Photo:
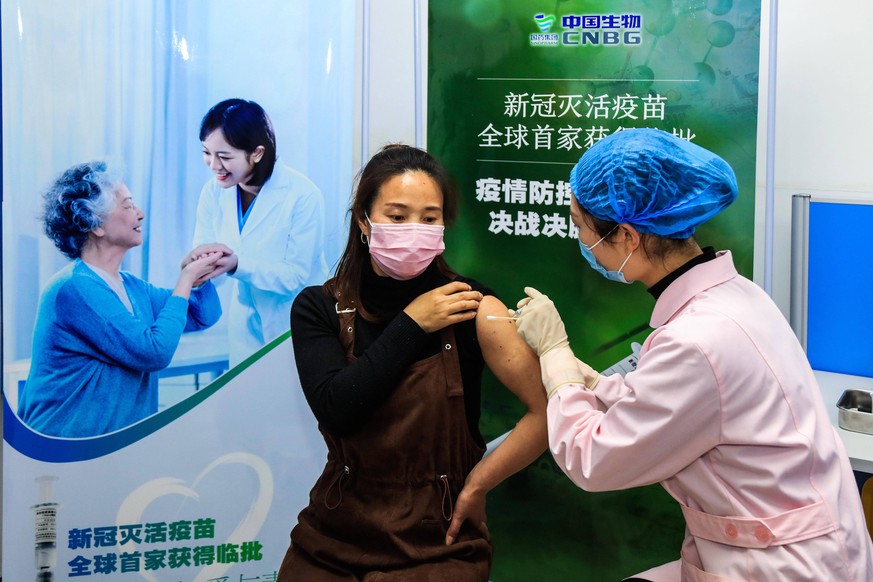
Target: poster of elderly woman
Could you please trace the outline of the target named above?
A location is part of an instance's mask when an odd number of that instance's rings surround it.
[[[205,255],[181,269],[174,289],[161,289],[119,268],[126,252],[141,245],[144,214],[121,179],[102,161],[79,164],[66,170],[44,194],[43,224],[46,234],[71,262],[52,277],[41,295],[34,334],[34,349],[29,375],[19,398],[19,413],[26,424],[44,434],[67,437],[87,437],[113,431],[133,423],[157,411],[157,384],[151,373],[168,366],[183,332],[207,329],[221,317],[221,307],[211,278],[222,255],[218,252]]]
[[[269,580],[285,552],[291,525],[323,463],[324,446],[295,375],[286,297],[300,285],[321,283],[341,252],[344,215],[354,172],[353,126],[355,2],[335,0],[317,4],[296,0],[93,1],[61,3],[21,0],[0,5],[2,52],[2,135],[3,529],[21,534],[3,537],[3,578],[28,581],[93,576],[116,580]],[[269,148],[240,139],[233,119],[223,119],[200,136],[209,109],[229,99],[255,103],[268,112]],[[301,259],[305,238],[316,266],[295,282],[286,275]],[[252,339],[237,351],[230,341],[248,330]],[[269,166],[254,185],[250,169]],[[222,220],[207,221],[206,212],[224,212]]]

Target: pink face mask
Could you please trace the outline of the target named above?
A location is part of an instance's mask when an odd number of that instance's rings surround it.
[[[374,261],[384,273],[395,279],[406,280],[413,278],[424,272],[436,256],[440,255],[445,249],[443,238],[444,226],[417,223],[409,224],[373,223],[367,218],[370,225],[369,252]]]

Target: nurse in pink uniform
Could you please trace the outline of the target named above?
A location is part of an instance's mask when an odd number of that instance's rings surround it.
[[[637,575],[636,580],[729,581],[873,581],[873,553],[850,463],[833,428],[806,356],[780,310],[760,288],[736,272],[730,252],[699,247],[692,235],[696,227],[722,210],[738,196],[734,173],[726,162],[709,151],[657,129],[634,129],[618,132],[598,142],[585,153],[571,172],[572,220],[579,227],[580,251],[594,269],[615,282],[643,282],[656,300],[650,323],[653,330],[642,347],[637,369],[625,375],[601,376],[574,355],[555,305],[537,289],[527,288],[515,321],[520,334],[540,356],[543,382],[548,394],[548,424],[551,453],[569,478],[586,491],[620,490],[659,482],[681,506],[687,524],[680,560]]]

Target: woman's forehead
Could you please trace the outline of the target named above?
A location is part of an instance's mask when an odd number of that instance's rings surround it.
[[[374,206],[385,207],[426,209],[438,211],[442,210],[443,202],[442,193],[434,180],[428,174],[418,171],[411,171],[391,177],[382,184],[374,201]]]

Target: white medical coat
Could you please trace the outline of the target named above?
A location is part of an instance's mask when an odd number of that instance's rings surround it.
[[[866,528],[856,483],[841,441],[832,426],[814,375],[800,346],[780,311],[759,287],[737,274],[729,252],[721,252],[714,260],[695,266],[672,283],[658,299],[650,322],[654,330],[643,345],[636,371],[601,378],[592,392],[573,382],[560,388],[547,404],[550,447],[558,464],[577,485],[589,491],[617,490],[659,482],[681,504],[687,525],[680,567],[673,567],[673,581],[680,570],[683,581],[873,581],[873,548]],[[541,359],[544,381],[565,378],[578,363],[568,350],[553,350]]]
[[[232,284],[230,304],[227,308],[230,364],[235,365],[271,340],[288,330],[291,303],[305,286],[324,283],[327,276],[327,266],[323,252],[324,238],[324,203],[320,191],[307,177],[277,161],[272,176],[263,186],[258,194],[242,231],[238,228],[238,197],[236,188],[222,189],[215,178],[211,179],[204,185],[199,198],[193,244],[224,243],[238,255],[238,267],[231,277]]]

